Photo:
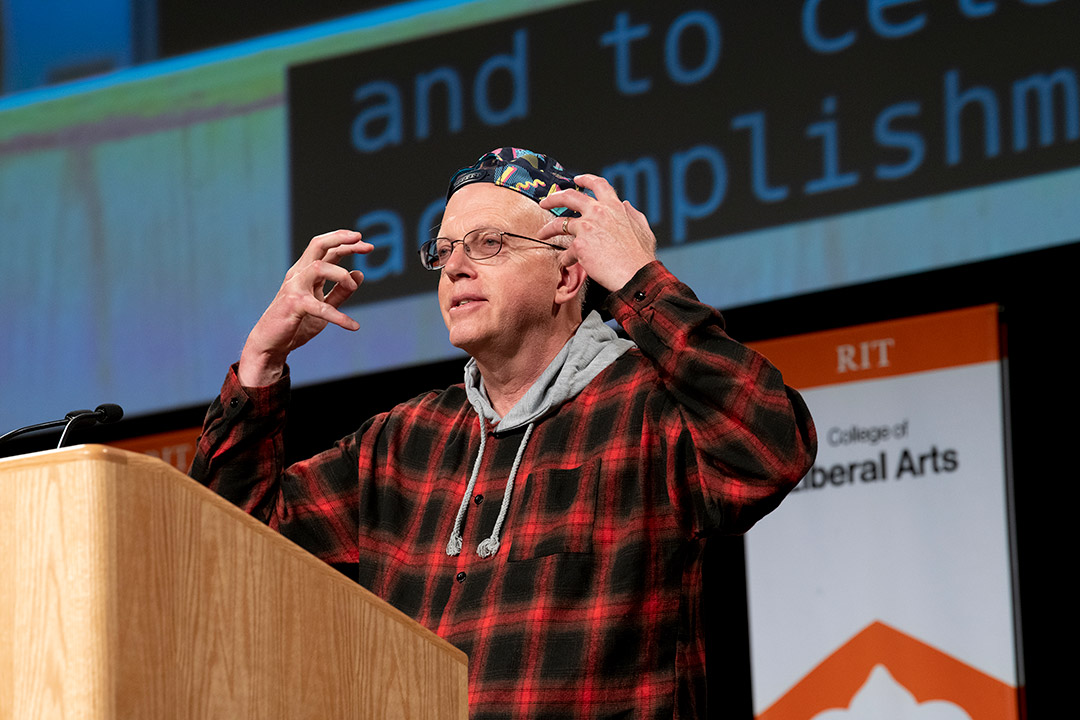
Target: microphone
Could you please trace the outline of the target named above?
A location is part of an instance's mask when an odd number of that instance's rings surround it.
[[[97,423],[104,424],[109,424],[122,419],[124,412],[120,405],[109,403],[105,403],[99,405],[91,414]],[[81,413],[91,411],[76,411]]]
[[[64,428],[57,446],[57,450],[63,446],[71,430],[76,426],[80,425],[107,424],[117,421],[123,417],[123,410],[118,404],[106,403],[98,406],[94,411],[80,410],[69,412],[66,417],[67,423]]]
[[[67,439],[70,431],[76,426],[84,426],[96,424],[108,424],[120,420],[123,416],[123,410],[119,405],[111,403],[105,403],[100,405],[94,410],[85,409],[72,411],[66,414],[64,419],[45,422],[18,428],[0,436],[0,442],[27,433],[54,427],[64,426],[57,448],[62,447]]]

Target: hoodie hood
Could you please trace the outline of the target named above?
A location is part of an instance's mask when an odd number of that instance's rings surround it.
[[[525,426],[539,419],[579,393],[582,389],[621,355],[636,345],[631,341],[620,337],[601,320],[599,313],[593,311],[583,321],[578,329],[525,394],[504,417],[500,417],[492,408],[475,360],[470,358],[465,367],[464,381],[467,397],[481,419],[495,424],[495,431],[502,432]]]

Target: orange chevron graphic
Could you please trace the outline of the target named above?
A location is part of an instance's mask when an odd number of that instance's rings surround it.
[[[910,692],[919,703],[940,700],[951,702],[962,709],[974,720],[1017,720],[1020,716],[1020,691],[920,641],[881,622],[873,622],[824,660],[771,706],[756,716],[758,720],[809,720],[825,710],[847,708],[875,665],[884,665],[895,680]]]

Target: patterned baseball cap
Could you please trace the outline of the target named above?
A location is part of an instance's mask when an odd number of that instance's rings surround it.
[[[537,202],[559,190],[575,188],[592,197],[592,192],[575,184],[570,174],[554,158],[520,148],[505,147],[496,149],[480,157],[475,164],[457,171],[451,179],[447,194],[447,201],[460,187],[477,182],[487,182],[516,191]],[[565,207],[551,209],[552,214],[562,217],[576,217],[580,214]]]

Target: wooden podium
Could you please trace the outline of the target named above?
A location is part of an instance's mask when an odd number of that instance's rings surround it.
[[[467,718],[466,658],[463,653],[328,566],[158,459],[102,446],[88,445],[0,460],[0,496],[8,509],[0,528],[0,719],[60,718],[205,719]]]

